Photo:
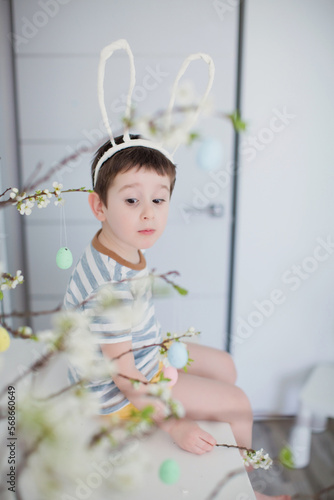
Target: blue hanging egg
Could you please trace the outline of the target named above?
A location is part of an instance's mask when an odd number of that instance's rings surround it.
[[[175,341],[169,348],[168,351],[167,357],[170,364],[174,367],[178,369],[182,368],[187,364],[188,360],[188,352],[184,344]]]
[[[205,138],[199,147],[197,154],[197,162],[199,166],[202,170],[209,171],[215,170],[219,169],[222,165],[223,159],[223,147],[222,142],[214,138]]]
[[[56,263],[59,268],[64,270],[70,268],[73,262],[73,257],[71,252],[68,247],[63,247],[58,250],[56,257]]]

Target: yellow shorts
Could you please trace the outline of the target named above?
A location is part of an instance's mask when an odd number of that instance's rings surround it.
[[[107,415],[106,415],[102,417],[107,417],[116,416],[121,419],[130,419],[132,410],[137,410],[135,406],[131,403],[128,403],[126,406],[117,411]],[[158,372],[154,375],[150,381],[151,383],[155,383],[158,382],[161,373],[164,365],[160,360],[159,365]]]

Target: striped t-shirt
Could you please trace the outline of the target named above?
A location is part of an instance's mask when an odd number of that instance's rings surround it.
[[[71,275],[67,288],[64,301],[65,308],[70,309],[81,304],[79,310],[85,311],[96,306],[95,299],[88,300],[104,287],[112,283],[115,297],[120,305],[103,313],[91,317],[91,330],[96,337],[97,350],[97,356],[103,356],[99,344],[108,344],[131,340],[133,349],[162,342],[161,328],[156,319],[152,296],[150,281],[144,255],[139,251],[140,260],[138,264],[131,263],[123,259],[100,243],[98,239],[99,231],[84,252]],[[100,403],[100,414],[108,414],[117,411],[129,403],[111,378],[91,381],[87,386],[98,395]],[[155,346],[134,351],[135,365],[149,381],[157,373],[159,363],[158,359],[159,347]],[[72,383],[77,382],[80,378],[75,366],[69,366],[69,378]]]

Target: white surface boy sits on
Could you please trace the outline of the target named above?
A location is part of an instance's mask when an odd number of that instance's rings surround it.
[[[170,199],[175,181],[175,166],[160,150],[144,146],[130,146],[118,152],[103,162],[96,177],[95,169],[102,155],[111,148],[110,140],[98,150],[92,165],[94,192],[89,195],[89,203],[94,215],[101,223],[101,228],[81,258],[72,274],[68,287],[65,302],[67,307],[72,307],[88,298],[106,283],[115,283],[115,294],[121,298],[127,312],[127,319],[111,320],[110,316],[94,317],[91,328],[97,336],[102,355],[108,358],[117,358],[123,353],[128,352],[117,360],[118,372],[130,378],[145,381],[155,381],[159,373],[158,346],[128,353],[131,349],[163,341],[160,326],[155,317],[150,287],[150,280],[137,280],[148,275],[145,259],[141,251],[151,247],[163,233],[167,221]],[[127,418],[132,407],[142,409],[149,404],[154,406],[153,418],[183,450],[197,454],[202,454],[212,450],[216,442],[213,436],[202,430],[194,420],[212,420],[230,423],[238,445],[250,448],[252,436],[252,411],[247,397],[241,389],[235,386],[236,372],[232,359],[228,353],[193,343],[188,343],[189,357],[194,360],[186,373],[180,369],[177,382],[172,388],[172,397],[181,402],[185,410],[185,418],[164,420],[164,403],[147,395],[147,385],[142,384],[139,390],[135,390],[129,380],[119,375],[105,380],[92,381],[91,387],[101,399],[101,413],[106,417],[117,414],[122,418]],[[134,319],[131,313],[138,300],[141,304],[141,314]],[[123,138],[115,138],[115,144],[121,143]],[[92,307],[89,300],[82,308]],[[256,493],[258,499],[269,498]],[[141,282],[146,284],[142,287],[137,284]]]

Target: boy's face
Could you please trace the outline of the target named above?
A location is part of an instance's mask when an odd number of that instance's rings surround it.
[[[135,167],[130,170],[117,175],[108,191],[107,198],[107,207],[103,205],[104,220],[102,222],[102,232],[112,248],[124,258],[130,261],[138,256],[138,249],[150,248],[162,234],[165,228],[168,216],[170,196],[170,178],[166,176],[161,176],[152,170],[148,170],[143,167],[139,170]]]

